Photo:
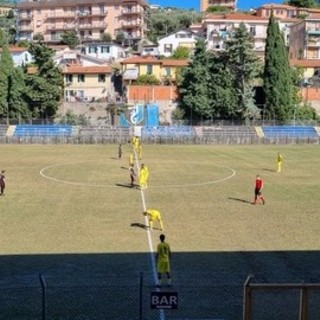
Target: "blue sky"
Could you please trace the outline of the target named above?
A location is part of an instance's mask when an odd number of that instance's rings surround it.
[[[200,0],[149,0],[150,5],[151,4],[157,4],[162,6],[163,7],[175,7],[189,9],[193,8],[197,10],[200,10]],[[252,8],[256,8],[266,3],[282,3],[285,1],[281,0],[269,0],[271,1],[265,0],[238,0],[238,8],[245,10]]]

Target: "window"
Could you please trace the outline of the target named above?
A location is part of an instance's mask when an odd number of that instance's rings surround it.
[[[98,51],[98,50],[97,46],[89,46],[89,53],[97,53]]]
[[[98,77],[98,82],[100,83],[104,83],[106,79],[105,74],[99,74]]]
[[[99,7],[100,11],[100,13],[105,13],[105,9],[104,5],[100,5]]]
[[[83,74],[78,74],[78,82],[84,83],[85,81],[85,75]]]
[[[147,73],[148,75],[152,75],[153,73],[153,65],[147,65]]]
[[[66,84],[67,83],[72,83],[73,81],[73,75],[71,74],[67,74],[65,77]]]
[[[101,53],[110,53],[110,47],[108,46],[102,46],[101,49]]]
[[[27,52],[26,54],[25,52],[24,57],[25,62],[28,62],[29,58]]]
[[[171,74],[171,68],[169,67],[167,67],[165,68],[166,74],[167,77],[171,77],[172,72]]]
[[[116,5],[115,8],[115,10],[119,10],[119,5]]]
[[[256,26],[250,26],[250,34],[254,36],[256,35]]]
[[[171,53],[172,53],[172,49],[173,45],[171,44],[164,44],[164,52]]]

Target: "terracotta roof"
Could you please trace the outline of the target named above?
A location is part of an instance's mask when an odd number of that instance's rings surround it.
[[[86,66],[76,65],[72,65],[70,66],[66,66],[63,71],[64,74],[80,74],[78,73],[85,74],[101,74],[112,73],[112,69],[109,65],[107,66]]]
[[[175,59],[166,59],[162,60],[162,65],[165,66],[178,66],[176,67],[188,66],[190,62],[189,60],[183,59],[179,60]]]
[[[297,9],[297,7],[292,6],[283,4],[271,3],[270,4],[266,4],[261,6],[259,9],[264,8],[273,9],[271,8],[280,9]]]
[[[288,5],[282,4],[276,4],[272,3],[270,4],[266,4],[261,6],[259,9],[279,9],[295,10],[299,11],[316,12],[320,12],[320,9],[314,8],[308,8],[296,7]]]
[[[135,56],[137,57],[132,57],[125,59],[120,63],[125,64],[161,64],[162,60],[156,58],[151,56],[142,57],[140,56]]]
[[[105,2],[106,1],[96,0],[58,0],[54,1],[48,0],[33,1],[28,0],[24,1],[20,1],[16,4],[19,9],[30,8],[45,8],[68,7],[73,6],[75,7],[79,5],[88,5],[104,3],[108,6],[121,5],[122,5],[128,1],[124,0],[112,0]],[[132,2],[137,3],[145,7],[148,7],[148,3],[144,0],[132,0]]]
[[[8,47],[10,52],[23,52],[28,51],[28,48],[26,47],[12,46],[10,46]],[[0,52],[2,52],[2,48],[0,48]]]
[[[297,60],[291,60],[290,63],[293,66],[298,67],[311,68],[315,68],[320,67],[320,59],[299,59]]]
[[[38,68],[36,67],[28,67],[27,69],[27,73],[30,74],[36,74],[38,70]]]
[[[314,13],[310,14],[306,19],[308,20],[313,19],[320,19],[320,13]]]
[[[267,18],[257,16],[249,14],[241,13],[226,13],[228,14],[217,15],[213,14],[209,14],[203,19],[206,20],[231,20],[244,21],[248,20],[253,21],[253,20],[258,21],[264,21],[268,22],[269,19]]]

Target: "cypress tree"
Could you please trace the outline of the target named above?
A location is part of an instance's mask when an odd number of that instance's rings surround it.
[[[267,37],[265,53],[264,83],[265,103],[265,118],[270,119],[276,119],[285,122],[291,117],[293,108],[293,96],[294,94],[292,76],[288,58],[288,53],[285,44],[283,35],[280,31],[278,23],[276,21],[272,11],[269,21],[267,32]]]

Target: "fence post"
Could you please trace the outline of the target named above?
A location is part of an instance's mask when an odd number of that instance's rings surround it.
[[[301,289],[300,300],[300,320],[307,320],[308,318],[308,289],[307,287],[303,285]]]
[[[41,274],[39,274],[40,284],[41,282],[42,294],[42,320],[46,320],[46,285],[44,276]]]
[[[244,305],[243,316],[243,320],[251,320],[252,313],[252,309],[251,292],[250,283],[252,276],[253,275],[249,275],[246,280],[244,286],[244,300],[243,307]]]
[[[143,272],[141,272],[140,275],[139,292],[139,320],[142,320],[143,310]]]

